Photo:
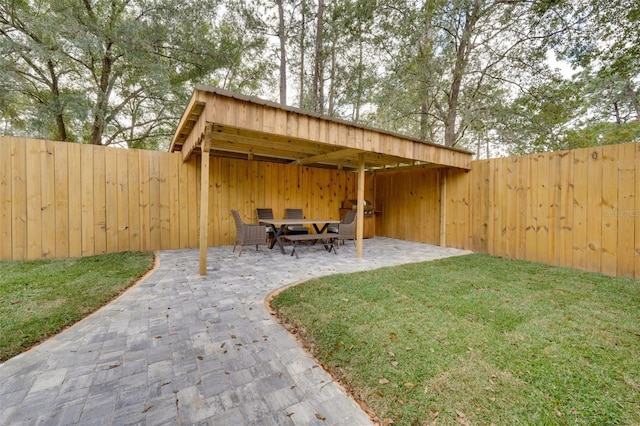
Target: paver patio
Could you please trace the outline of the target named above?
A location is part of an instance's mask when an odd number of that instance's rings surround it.
[[[353,244],[340,245],[337,255],[325,252],[322,246],[302,247],[299,260],[276,250],[246,248],[241,258],[228,247],[208,248],[208,276],[198,275],[198,250],[163,251],[159,253],[159,266],[145,279],[109,305],[74,326],[34,348],[0,365],[0,425],[62,424],[163,424],[350,425],[372,424],[369,418],[268,313],[264,301],[270,293],[284,286],[323,275],[361,271],[464,254],[468,251],[378,237],[364,241],[364,257],[357,260]]]

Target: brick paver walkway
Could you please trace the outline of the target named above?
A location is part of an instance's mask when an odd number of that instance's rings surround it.
[[[159,267],[148,277],[110,304],[83,321],[27,352],[0,365],[0,425],[138,424],[287,425],[359,425],[372,424],[368,417],[267,312],[264,301],[271,292],[286,285],[324,275],[375,269],[380,267],[429,260],[468,253],[464,251],[377,237],[366,241],[363,259],[356,259],[353,244],[341,245],[337,255],[325,252],[320,246],[301,247],[299,259],[263,248],[259,252],[247,246],[242,256],[232,253],[230,247],[209,248],[209,273],[205,278],[198,275],[198,250],[163,251],[159,253]]]

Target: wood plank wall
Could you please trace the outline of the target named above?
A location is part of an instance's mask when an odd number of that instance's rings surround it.
[[[0,137],[0,260],[13,260],[75,257],[121,251],[198,248],[200,180],[200,157],[195,157],[185,164],[181,154],[111,148],[80,144],[5,137]],[[276,217],[283,217],[285,208],[303,208],[305,215],[339,219],[339,210],[343,200],[356,197],[356,173],[251,161],[211,158],[209,246],[234,244],[235,230],[230,214],[231,209],[239,209],[246,221],[256,222],[255,207],[273,207]]]
[[[447,225],[448,245],[515,259],[521,259],[603,273],[610,275],[640,278],[640,144],[630,143],[618,145],[478,161],[472,162],[472,172],[459,174],[456,192],[449,185],[447,205],[456,204],[460,207],[457,211],[448,208]],[[470,208],[466,210],[462,207],[468,204]]]
[[[235,225],[230,214],[230,210],[237,209],[246,223],[257,223],[256,208],[272,208],[275,218],[282,218],[286,208],[301,208],[305,217],[318,217],[339,220],[339,210],[343,201],[356,197],[357,175],[353,172],[253,161],[224,159],[217,157],[211,157],[209,215],[212,219],[209,223],[209,245],[214,246],[233,244],[235,237]]]
[[[446,179],[445,215],[446,245],[502,256],[624,276],[640,278],[640,194],[640,144],[619,145],[472,162],[471,172],[454,169],[419,169],[383,172],[367,178],[367,196],[382,213],[376,217],[376,235],[439,244],[441,212],[441,182]],[[199,157],[183,164],[181,154],[116,149],[77,144],[4,137],[0,139],[0,260],[77,257],[116,251],[194,248],[198,246]],[[228,211],[238,209],[247,222],[256,222],[255,208],[272,206],[276,217],[283,217],[285,207],[303,208],[305,215],[338,219],[342,201],[356,197],[356,173],[243,160],[211,158],[209,246],[232,244],[236,233]]]
[[[374,178],[375,196],[375,209],[382,211],[376,218],[376,235],[438,245],[440,236],[440,198],[441,192],[440,185],[444,172],[437,169],[420,168],[403,171],[388,171],[376,173]]]
[[[445,204],[446,245],[509,258],[519,259],[604,273],[610,275],[640,278],[640,144],[629,144],[475,161],[470,172],[455,169],[427,170],[422,169],[377,173],[374,181],[376,207],[384,211],[377,219],[377,235],[435,244],[439,243],[441,181],[445,177],[447,186]]]

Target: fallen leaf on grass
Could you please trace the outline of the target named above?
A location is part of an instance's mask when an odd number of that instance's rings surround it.
[[[389,382],[390,381],[384,378],[383,378],[379,380],[379,384],[384,385],[384,384],[388,384]]]
[[[323,421],[326,420],[326,416],[323,415],[319,413],[317,413],[316,412],[315,417],[318,419]]]
[[[416,386],[416,385],[410,382],[405,382],[404,385],[406,388],[415,388]]]
[[[470,423],[463,417],[465,417],[463,412],[462,414],[460,411],[456,410],[456,413],[458,413],[458,416],[454,417],[453,420],[458,423],[464,426],[470,426]]]
[[[640,385],[632,380],[632,379],[625,377],[624,380],[627,385],[636,390],[640,390]]]
[[[399,364],[400,363],[396,361],[392,361],[391,364],[393,367],[397,367]]]
[[[395,333],[390,333],[390,339],[394,341],[398,340],[397,339],[397,334]]]

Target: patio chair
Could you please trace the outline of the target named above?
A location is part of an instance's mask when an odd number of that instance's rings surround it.
[[[242,220],[238,211],[236,210],[230,210],[234,218],[236,226],[236,237],[233,249],[234,253],[237,245],[240,245],[239,257],[241,256],[244,245],[255,245],[257,251],[259,245],[265,245],[267,244],[265,236],[266,230],[266,226],[255,224],[245,224]]]
[[[267,225],[260,220],[263,219],[274,219],[273,212],[271,208],[256,208],[256,211],[258,220],[258,224],[266,226],[266,236],[269,243],[275,238],[275,235],[272,227]]]
[[[292,235],[301,234],[309,234],[309,228],[307,227],[296,225],[290,225],[286,227],[287,234],[294,234]],[[302,209],[294,209],[287,208],[285,211],[285,219],[304,219]]]
[[[327,233],[332,233],[337,235],[336,239],[343,244],[345,240],[354,240],[355,245],[356,218],[357,210],[348,210],[340,223],[336,225],[332,225],[327,228]]]

